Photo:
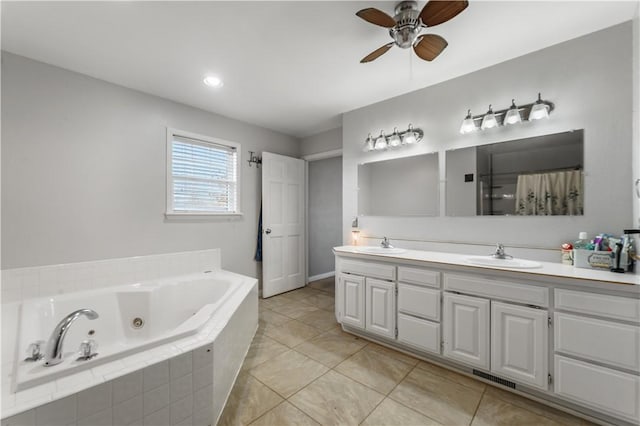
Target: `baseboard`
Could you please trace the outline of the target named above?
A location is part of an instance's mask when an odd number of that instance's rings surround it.
[[[312,282],[327,278],[329,278],[335,276],[335,271],[331,271],[329,272],[312,276],[309,277],[308,280],[309,283]]]

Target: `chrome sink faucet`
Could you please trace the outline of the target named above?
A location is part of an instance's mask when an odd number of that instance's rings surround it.
[[[91,320],[97,319],[99,317],[98,313],[90,309],[79,309],[69,314],[60,321],[53,331],[47,343],[45,354],[45,366],[51,366],[56,365],[62,362],[63,348],[64,339],[70,326],[81,316],[85,316]]]
[[[381,243],[381,247],[384,248],[394,248],[392,244],[391,246],[389,239],[385,236],[382,241]]]
[[[491,257],[495,259],[513,259],[513,256],[509,255],[505,253],[504,245],[501,243],[497,243],[496,247],[496,251],[493,253]]]

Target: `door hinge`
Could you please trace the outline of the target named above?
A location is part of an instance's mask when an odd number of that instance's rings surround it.
[[[552,325],[552,319],[549,315],[548,320],[548,327],[551,327]]]
[[[398,336],[398,329],[396,326],[395,331],[395,337],[397,340]]]
[[[444,341],[441,341],[440,344],[440,350],[442,354],[444,351]]]
[[[398,286],[396,286],[398,285],[394,286],[395,291],[395,295],[398,296]]]
[[[548,374],[548,383],[550,386],[553,382],[553,379],[551,374]]]

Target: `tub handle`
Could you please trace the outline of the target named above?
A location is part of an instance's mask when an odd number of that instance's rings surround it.
[[[29,345],[27,349],[27,357],[23,361],[33,362],[37,361],[45,357],[42,351],[42,347],[45,342],[44,340],[37,340]]]
[[[91,339],[89,340],[84,340],[81,344],[79,350],[79,356],[76,360],[81,361],[89,360],[98,355],[96,351],[98,346],[97,342]]]

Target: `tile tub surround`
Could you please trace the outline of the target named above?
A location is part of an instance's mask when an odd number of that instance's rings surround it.
[[[172,276],[219,269],[221,268],[221,249],[202,250],[102,260],[76,263],[1,270],[1,299],[3,304],[15,302],[31,298],[48,296],[98,288],[120,285]]]
[[[332,312],[333,306],[326,306],[326,301],[333,298],[333,278],[312,283],[304,288],[260,301],[260,325],[219,422],[221,426],[233,425],[272,426],[333,424],[350,425],[438,425],[443,424],[470,425],[590,425],[587,421],[491,386],[474,379],[420,360],[413,357],[342,332],[336,322],[327,331],[325,322],[301,321],[312,317],[308,314],[298,317],[295,307],[304,306],[313,313],[321,311]],[[296,375],[290,373],[304,367],[304,374]]]
[[[37,412],[42,412],[42,407],[65,401],[71,406],[73,400],[78,408],[83,394],[105,383],[111,383],[113,396],[122,392],[113,390],[121,377],[142,374],[143,380],[142,389],[137,385],[132,385],[136,392],[127,398],[130,405],[120,407],[129,417],[116,421],[117,403],[114,398],[111,408],[113,424],[128,424],[128,420],[137,420],[138,406],[136,400],[139,396],[144,406],[144,393],[155,390],[160,399],[164,398],[165,392],[157,389],[167,382],[152,371],[160,363],[169,360],[169,394],[171,403],[183,402],[173,409],[187,410],[189,406],[196,408],[197,396],[194,390],[199,390],[211,384],[207,378],[208,368],[204,368],[208,363],[202,360],[207,358],[196,349],[213,344],[213,369],[210,374],[218,378],[213,385],[216,397],[210,408],[213,418],[217,417],[231,388],[258,323],[258,292],[257,279],[247,278],[230,298],[211,318],[197,334],[144,352],[132,355],[38,386],[16,393],[11,393],[11,368],[2,378],[2,424],[9,424],[13,416],[19,419],[28,417],[32,411],[37,424],[51,424],[47,422],[38,422]],[[154,400],[154,407],[160,407],[151,414],[167,409],[171,414],[171,406],[163,405]],[[147,410],[151,410],[152,398],[147,396]],[[74,421],[79,421],[83,413],[79,410]],[[172,363],[173,359],[182,359],[183,363]],[[123,385],[123,389],[130,389],[129,385]],[[191,395],[192,401],[185,400]]]

